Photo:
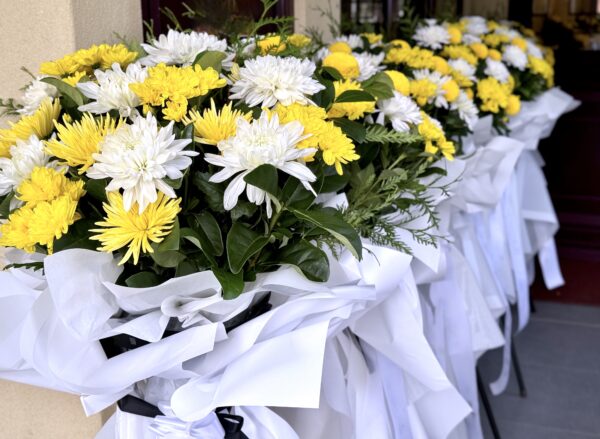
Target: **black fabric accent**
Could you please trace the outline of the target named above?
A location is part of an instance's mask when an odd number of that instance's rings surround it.
[[[154,418],[154,417],[163,415],[163,413],[155,406],[141,399],[131,395],[127,395],[121,399],[116,403],[121,411],[141,416]]]

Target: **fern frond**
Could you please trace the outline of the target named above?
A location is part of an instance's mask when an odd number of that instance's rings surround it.
[[[382,143],[393,143],[398,144],[413,143],[422,139],[420,135],[411,133],[399,132],[381,125],[372,125],[367,128],[366,133],[365,140],[369,142]]]

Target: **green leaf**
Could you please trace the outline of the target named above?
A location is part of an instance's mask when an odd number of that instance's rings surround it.
[[[345,134],[356,142],[360,143],[364,142],[366,135],[366,129],[364,124],[357,122],[344,118],[335,118],[333,120],[336,126],[340,127]]]
[[[303,186],[297,178],[288,178],[282,190],[281,199],[285,200],[286,206],[293,206],[299,208],[306,208],[312,204],[315,198],[314,195]]]
[[[72,102],[74,106],[78,107],[84,104],[84,95],[76,88],[70,85],[58,78],[52,77],[45,77],[40,80],[52,85],[57,88],[60,94],[65,97]]]
[[[234,223],[227,236],[227,257],[231,271],[235,274],[239,273],[247,261],[267,244],[269,240],[268,236],[261,235],[251,230],[241,223]]]
[[[376,100],[372,95],[365,91],[359,90],[347,90],[342,93],[335,99],[335,103],[356,102],[368,102]]]
[[[243,292],[244,286],[243,272],[235,274],[228,271],[222,269],[214,268],[212,271],[217,279],[221,285],[223,290],[223,298],[227,300],[235,299],[237,297]]]
[[[223,205],[223,199],[224,189],[222,185],[208,181],[211,175],[210,173],[197,172],[194,174],[193,181],[194,185],[205,195],[205,202],[212,211],[219,212],[225,212]]]
[[[218,51],[206,51],[197,55],[194,61],[193,65],[199,65],[204,69],[211,67],[220,73],[222,67],[221,62],[225,59],[226,55],[224,52]]]
[[[180,189],[182,185],[183,181],[183,176],[182,178],[174,179],[164,178],[164,181],[171,187],[176,190]]]
[[[244,177],[245,182],[265,191],[274,197],[278,197],[279,188],[278,185],[278,175],[277,168],[269,164],[263,164],[256,168]]]
[[[336,193],[347,185],[350,177],[349,173],[345,173],[344,175],[339,175],[337,174],[325,176],[324,179],[323,185],[321,189],[322,193],[328,193],[332,192]]]
[[[329,276],[329,265],[327,255],[320,249],[305,240],[301,240],[297,242],[284,247],[282,251],[277,256],[278,264],[288,264],[293,265],[300,269],[305,276],[310,280],[320,282],[324,282],[328,280]]]
[[[333,208],[321,208],[308,210],[304,210],[288,208],[297,218],[310,223],[328,232],[344,245],[357,259],[361,259],[362,247],[361,241],[357,231],[353,228],[344,220],[340,211]]]
[[[169,268],[173,268],[177,267],[180,263],[186,259],[185,255],[177,251],[166,251],[160,252],[154,251],[154,253],[150,253],[151,258],[153,259],[155,263],[162,267]]]
[[[10,213],[10,208],[11,200],[14,198],[15,194],[14,192],[11,192],[5,196],[3,200],[0,204],[0,218],[4,219],[8,218],[8,217]]]
[[[220,225],[211,213],[206,211],[194,216],[198,232],[200,232],[204,241],[204,246],[210,250],[214,256],[222,256],[224,249]]]
[[[146,288],[158,285],[162,282],[160,277],[154,273],[146,271],[142,271],[135,274],[129,277],[125,280],[125,284],[129,287],[134,288]]]
[[[90,179],[86,181],[84,187],[88,195],[98,200],[103,202],[107,201],[106,188],[108,183],[108,179]]]
[[[366,81],[362,83],[362,89],[379,99],[388,99],[394,96],[394,88],[393,83],[389,76],[383,72],[380,72],[370,78]]]
[[[170,233],[159,243],[155,246],[155,251],[158,252],[174,251],[179,250],[180,238],[180,233],[179,220],[176,218]]]
[[[256,204],[241,200],[238,200],[238,202],[234,208],[230,212],[232,220],[236,221],[243,217],[251,218],[256,212],[258,208]]]
[[[81,248],[85,249],[96,250],[98,246],[98,242],[89,240],[90,232],[88,231],[94,227],[94,221],[85,219],[77,221],[69,228],[68,233],[63,235],[62,237],[54,242],[53,249],[55,253],[63,250],[75,248]]]
[[[332,67],[324,66],[320,69],[329,76],[335,81],[339,81],[344,79],[337,69],[336,69]]]

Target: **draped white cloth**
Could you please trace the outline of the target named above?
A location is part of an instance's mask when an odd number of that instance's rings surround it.
[[[558,117],[578,104],[569,96],[554,88],[531,103],[524,103],[522,112],[510,121],[511,137],[494,136],[489,118],[481,119],[472,135],[464,141],[466,155],[448,164],[446,182],[456,181],[449,193],[432,190],[442,219],[439,232],[448,238],[436,248],[412,242],[413,256],[364,242],[364,259],[358,262],[346,251],[338,258],[330,257],[331,277],[327,283],[311,282],[289,266],[259,276],[236,300],[223,301],[218,281],[210,271],[175,278],[157,287],[134,289],[115,284],[121,270],[110,255],[79,249],[63,251],[44,259],[45,275],[15,268],[0,274],[0,377],[81,395],[86,414],[95,414],[130,393],[160,408],[164,416],[149,418],[118,410],[98,435],[97,439],[223,438],[223,430],[213,410],[226,406],[244,418],[242,430],[249,438],[306,439],[328,437],[361,438],[482,438],[474,367],[481,353],[504,345],[503,370],[491,387],[494,394],[503,391],[508,380],[512,329],[510,304],[517,307],[517,330],[523,329],[528,320],[532,260],[537,254],[549,289],[563,284],[553,238],[558,225],[541,168],[543,164],[536,150],[539,139],[549,135]],[[148,343],[111,358],[106,356],[98,340],[121,334],[129,335]],[[224,323],[259,301],[268,292],[273,309],[226,333]],[[163,339],[173,317],[179,322],[178,332]],[[411,234],[398,229],[399,236],[410,243]],[[343,204],[343,196],[328,200],[329,205]],[[24,257],[16,252],[7,253],[8,260]],[[502,315],[506,323],[502,331],[497,321]],[[120,318],[119,309],[129,314]]]

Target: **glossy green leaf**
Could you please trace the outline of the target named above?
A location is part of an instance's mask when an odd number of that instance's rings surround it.
[[[220,73],[222,66],[222,61],[225,59],[226,55],[224,52],[218,51],[206,51],[197,55],[194,61],[193,65],[200,65],[204,69],[211,67]]]
[[[243,178],[245,182],[265,191],[274,197],[278,197],[279,188],[278,185],[278,174],[277,170],[273,165],[267,164],[263,164],[252,171]]]
[[[335,99],[335,103],[343,103],[348,102],[346,103],[357,102],[368,102],[375,101],[375,99],[372,95],[365,91],[359,90],[347,90],[342,93]]]
[[[221,285],[223,290],[223,298],[227,300],[235,299],[237,297],[243,292],[244,287],[243,272],[235,274],[225,270],[216,268],[212,270],[215,276]]]
[[[366,129],[364,124],[357,122],[344,118],[335,118],[333,120],[336,126],[340,127],[345,134],[356,142],[360,143],[364,142],[366,135]]]
[[[357,259],[361,259],[362,247],[361,241],[357,231],[344,220],[339,210],[332,208],[320,208],[305,210],[288,208],[297,218],[310,223],[326,231],[332,235],[350,251]]]
[[[125,284],[129,287],[134,288],[146,288],[158,285],[161,283],[161,278],[153,272],[143,271],[135,274],[129,277],[125,280]]]
[[[77,107],[83,105],[85,101],[84,95],[76,88],[70,85],[58,78],[52,77],[45,77],[40,80],[52,85],[57,88],[60,94],[65,97],[73,103],[73,106]]]
[[[329,276],[329,265],[327,255],[323,251],[305,240],[301,240],[297,242],[284,247],[282,251],[276,255],[279,263],[293,265],[300,269],[305,276],[310,280],[320,282],[324,282],[328,280]]]
[[[244,265],[249,259],[263,248],[269,242],[269,237],[257,233],[240,223],[234,223],[227,236],[227,257],[231,271],[235,274],[239,273],[242,269]]]
[[[106,187],[108,183],[108,179],[90,179],[86,181],[84,187],[88,195],[98,200],[103,202],[107,201]]]
[[[394,96],[393,92],[394,88],[393,82],[387,74],[383,72],[380,72],[375,75],[366,81],[362,83],[362,89],[379,99],[388,99]]]

